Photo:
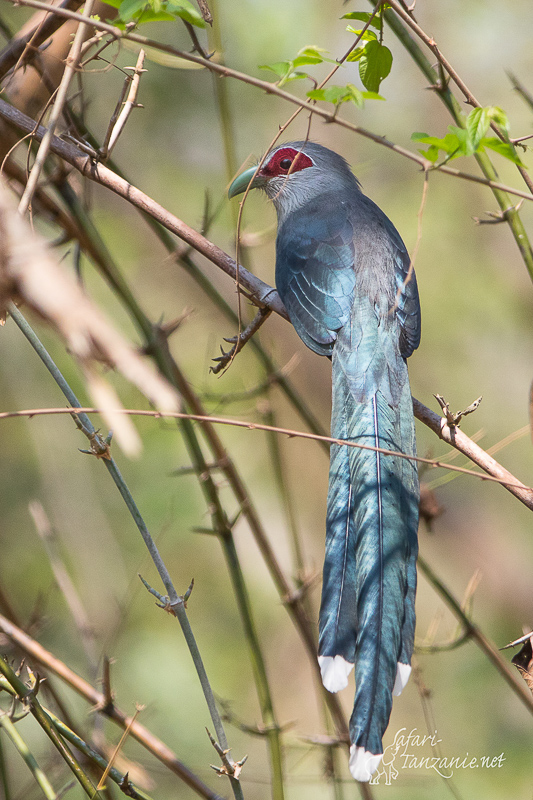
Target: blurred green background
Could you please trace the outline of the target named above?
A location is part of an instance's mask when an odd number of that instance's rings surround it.
[[[86,443],[68,417],[6,420],[0,426],[1,589],[41,644],[92,680],[76,631],[28,512],[31,499],[43,502],[102,651],[115,660],[111,675],[118,705],[131,713],[136,702],[146,704],[140,720],[166,742],[190,768],[227,797],[230,789],[208,768],[216,759],[203,729],[210,722],[194,669],[177,624],[157,610],[137,579],[138,572],[158,587],[158,580],[135,527],[101,463],[78,452]],[[472,220],[498,208],[488,188],[432,173],[416,265],[423,315],[422,344],[409,363],[413,395],[436,410],[433,393],[444,395],[456,411],[483,394],[481,407],[462,424],[487,449],[527,425],[532,349],[532,284],[506,224],[476,225]],[[128,462],[117,449],[114,454],[180,592],[196,579],[188,612],[214,689],[241,721],[253,725],[260,721],[249,658],[220,545],[215,538],[193,532],[210,521],[196,478],[172,474],[189,463],[179,432],[172,422],[137,420],[144,447],[140,460]],[[429,690],[429,723],[414,680],[395,703],[385,745],[403,728],[438,734],[443,757],[504,755],[501,768],[456,769],[451,781],[426,768],[401,769],[391,786],[374,786],[375,798],[403,798],[531,798],[531,717],[474,643],[450,652],[416,656],[423,683]],[[113,155],[131,181],[193,227],[201,226],[206,193],[221,209],[208,237],[234,254],[235,208],[224,200],[228,179],[214,77],[206,71],[167,67],[148,58],[139,97],[145,108],[134,112]],[[473,601],[473,618],[499,647],[533,624],[531,513],[500,486],[462,475],[442,483],[443,469],[424,473],[444,510],[429,532],[421,524],[420,551],[459,600],[478,569],[481,577]],[[192,311],[171,340],[172,352],[212,412],[260,421],[266,399],[251,398],[228,405],[212,397],[253,390],[265,377],[249,346],[221,378],[208,371],[223,339],[236,333],[176,262],[169,257],[132,207],[92,184],[85,188],[93,219],[145,311],[155,322]],[[515,74],[531,92],[533,12],[530,2],[418,2],[415,14],[482,105],[499,105],[510,115],[512,137],[532,132],[532,113],[512,88],[507,72]],[[279,720],[291,724],[284,736],[288,799],[334,797],[323,776],[321,752],[302,737],[325,732],[307,655],[275,591],[245,522],[234,530],[260,633]],[[301,47],[316,44],[338,58],[354,41],[340,15],[366,5],[296,0],[219,0],[215,6],[227,65],[264,79],[271,79],[258,65],[293,58]],[[315,118],[310,136],[346,156],[368,195],[390,216],[412,252],[424,179],[415,164],[363,138]],[[452,119],[407,54],[388,29],[384,40],[394,53],[393,70],[380,89],[387,102],[368,102],[363,111],[343,105],[341,115],[409,149],[415,130],[443,137]],[[326,454],[313,442],[280,438],[286,475],[309,572],[319,571],[322,563],[328,466]],[[224,428],[219,433],[238,464],[285,572],[293,574],[289,529],[274,477],[265,433]],[[3,410],[64,405],[62,395],[10,320],[0,332],[0,389]],[[237,167],[260,157],[294,107],[242,83],[226,80]],[[290,378],[325,427],[329,427],[330,365],[307,350],[285,321],[272,317],[258,335],[279,366],[293,361]],[[275,214],[258,192],[246,201],[243,234],[262,233],[259,245],[246,248],[247,265],[265,281],[274,282]],[[93,134],[102,139],[122,84],[122,73],[114,69],[85,75],[86,117]],[[242,779],[247,800],[269,797],[269,770],[264,740],[227,726],[234,757],[250,754]],[[454,637],[458,624],[421,576],[417,605],[419,642],[437,619],[436,643]],[[83,264],[86,289],[129,337],[139,341],[128,315],[87,261]],[[126,755],[144,765],[155,784],[151,794],[160,799],[195,796],[131,741]],[[526,484],[531,485],[531,440],[527,432],[498,452],[496,458]],[[81,400],[88,401],[79,371],[54,333],[32,321]],[[188,50],[191,43],[181,23],[147,25],[140,32]],[[302,429],[302,424],[277,388],[269,394],[278,425]],[[236,309],[235,285],[213,265],[197,257],[206,275]],[[449,449],[417,422],[419,454],[440,457]],[[121,378],[110,375],[126,407],[146,407],[146,401]],[[7,757],[19,779],[18,797],[37,796],[16,756],[6,745]],[[515,167],[494,154],[501,181],[525,189]],[[49,752],[30,719],[21,724],[38,755]],[[333,83],[360,85],[356,63],[341,69]],[[1,14],[16,29],[29,13],[5,4]],[[344,798],[360,796],[343,760]],[[305,137],[307,120],[302,113],[284,139]],[[132,66],[137,55],[123,46],[116,64]],[[533,233],[531,203],[525,201],[520,212],[527,229]],[[80,720],[88,708],[65,690]],[[321,588],[315,583],[311,595],[315,624]],[[473,158],[453,165],[479,175]],[[299,80],[287,88],[302,95],[311,85]],[[428,745],[408,750],[420,758],[433,755]],[[353,686],[341,694],[349,716]],[[309,69],[318,80],[327,74],[329,65]],[[237,508],[229,490],[222,488],[229,510]],[[118,742],[119,732],[105,723],[110,740]],[[71,264],[71,244],[59,252]]]

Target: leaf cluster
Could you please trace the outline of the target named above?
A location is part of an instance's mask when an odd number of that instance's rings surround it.
[[[359,62],[359,73],[362,84],[368,91],[378,93],[381,82],[390,74],[393,60],[392,51],[382,43],[383,35],[383,13],[389,5],[384,3],[378,13],[374,14],[367,12],[353,12],[343,15],[342,19],[354,19],[362,22],[369,26],[367,29],[357,29],[349,25],[346,29],[357,36],[364,44],[354,49],[347,57],[348,62]],[[379,31],[379,36],[369,27],[373,27]]]
[[[118,19],[113,21],[118,28],[123,28],[128,24],[134,22],[138,25],[158,21],[166,22],[175,20],[180,18],[186,22],[200,28],[205,28],[205,23],[201,15],[189,0],[106,0],[106,4],[118,10]]]
[[[335,60],[328,58],[324,55],[327,51],[325,49],[314,46],[308,46],[301,49],[294,59],[285,61],[278,62],[268,65],[259,65],[259,69],[268,70],[276,74],[278,77],[277,85],[280,87],[291,81],[311,77],[305,72],[298,69],[303,66],[320,64],[324,62],[335,63]]]
[[[509,138],[509,124],[506,112],[496,106],[474,108],[469,114],[464,127],[448,126],[448,133],[442,138],[431,136],[426,133],[416,132],[411,135],[412,140],[429,145],[428,149],[418,151],[434,163],[438,162],[440,151],[445,153],[443,163],[462,156],[469,156],[477,152],[483,152],[486,147],[496,152],[520,166],[524,166]],[[496,123],[503,138],[487,136],[491,123]]]

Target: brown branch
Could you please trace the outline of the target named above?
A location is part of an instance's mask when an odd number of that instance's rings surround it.
[[[207,786],[179,760],[173,751],[141,724],[117,708],[115,704],[108,705],[105,695],[96,690],[87,682],[32,638],[2,615],[0,615],[0,631],[33,659],[62,680],[96,709],[115,722],[124,730],[130,727],[130,735],[135,739],[199,795],[207,800],[223,800]]]
[[[440,417],[413,397],[414,413],[416,417],[434,431],[445,441],[451,444],[466,455],[486,472],[487,475],[435,459],[409,455],[401,452],[321,435],[253,422],[195,413],[157,411],[144,409],[116,409],[115,413],[130,416],[143,416],[159,418],[187,419],[211,425],[216,424],[275,433],[294,438],[300,438],[372,451],[385,455],[421,463],[433,468],[440,468],[501,484],[533,511],[533,488],[522,483],[457,428],[450,429],[444,418]],[[71,414],[71,408],[41,408],[7,412],[0,412],[0,419]],[[93,407],[79,407],[77,413],[102,413],[100,409]],[[219,465],[227,465],[227,458],[222,458]],[[295,595],[291,592],[285,595],[293,601]]]
[[[482,107],[480,103],[473,94],[449,62],[441,52],[433,38],[427,35],[408,12],[404,10],[401,4],[395,0],[391,0],[390,6],[416,34],[432,51],[446,71],[459,89],[463,94],[467,103],[473,107]],[[525,168],[517,164],[517,168],[530,191],[533,192],[533,183]],[[493,120],[490,126],[502,141],[507,141],[507,137]]]
[[[533,698],[531,694],[524,691],[521,683],[517,681],[504,658],[499,653],[496,647],[485,635],[476,624],[471,621],[453,595],[437,576],[423,557],[419,555],[418,564],[420,569],[433,587],[441,596],[461,623],[468,634],[487,657],[513,691],[529,710],[533,713]]]
[[[56,137],[52,137],[50,149],[77,169],[83,175],[108,188],[148,214],[199,252],[234,279],[236,278],[236,263],[230,256],[138,189],[101,164],[94,163],[88,155],[72,145]],[[251,300],[260,307],[266,306],[288,320],[288,315],[276,291],[270,286],[240,266],[240,283]],[[46,129],[40,126],[35,130],[35,122],[12,106],[0,99],[0,116],[24,132],[33,132],[36,139],[41,141]]]
[[[88,34],[89,27],[87,22],[91,14],[94,0],[86,0],[83,15],[84,22],[80,22],[67,58],[64,71],[59,85],[46,131],[41,140],[39,148],[18,208],[20,214],[24,215],[31,206],[31,201],[48,154],[51,140],[54,136],[55,128],[59,121],[66,100],[69,87],[77,68],[81,53],[81,49],[84,39]]]
[[[213,21],[213,17],[206,0],[196,0],[201,14],[204,21],[210,25],[212,25]]]
[[[235,262],[223,251],[180,220],[139,190],[104,166],[93,162],[88,156],[73,146],[53,136],[51,143],[51,150],[78,169],[81,173],[110,189],[147,213],[200,252],[234,279],[237,273]],[[463,452],[490,475],[503,484],[528,507],[533,508],[533,502],[530,489],[515,479],[512,475],[456,428],[450,429],[439,416],[414,400],[415,415],[442,438]],[[265,306],[288,320],[288,315],[276,291],[240,266],[239,271],[239,282],[255,305]],[[26,133],[35,130],[35,122],[0,99],[0,115]],[[35,133],[37,138],[42,137],[45,129],[40,126]]]
[[[281,89],[274,83],[267,82],[209,60],[135,33],[130,33],[98,20],[91,20],[91,25],[96,29],[105,31],[117,39],[127,39],[146,47],[150,47],[163,51],[200,65],[224,77],[230,77],[261,89],[268,94],[275,95],[320,117],[327,122],[336,124],[386,147],[416,163],[424,170],[440,172],[448,175],[479,184],[533,201],[532,193],[522,191],[499,182],[466,173],[447,165],[436,166],[421,155],[391,142],[385,137],[377,135],[338,116],[337,110],[329,111],[317,106],[311,101],[303,100],[292,94]],[[40,0],[10,0],[10,2],[51,11],[70,19],[83,20],[82,15],[62,9],[56,9]]]
[[[0,80],[18,63],[23,64],[30,60],[35,54],[39,46],[45,41],[63,24],[61,16],[55,13],[50,13],[47,17],[25,35],[15,38],[0,54]],[[60,7],[66,10],[75,10],[81,6],[83,0],[64,0]],[[49,10],[53,12],[54,8]]]
[[[529,508],[533,511],[533,490],[520,482],[508,471],[456,426],[448,426],[445,419],[429,409],[413,397],[414,415],[444,441],[448,443],[461,452],[480,467],[487,473],[500,481],[509,491]]]
[[[139,87],[141,74],[146,71],[143,67],[145,56],[145,51],[141,48],[135,68],[124,67],[124,69],[133,69],[133,75],[128,78],[129,92],[126,101],[113,126],[110,126],[109,139],[104,145],[100,154],[103,159],[107,159],[111,153],[133,109],[142,107],[137,102],[137,95]]]

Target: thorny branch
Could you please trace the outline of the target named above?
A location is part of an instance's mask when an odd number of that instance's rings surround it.
[[[253,422],[220,417],[187,413],[118,408],[116,413],[134,416],[147,416],[157,418],[168,418],[185,419],[205,423],[226,425],[248,429],[278,433],[293,438],[301,438],[342,445],[359,449],[363,449],[424,464],[434,468],[441,468],[475,477],[485,481],[492,481],[500,484],[519,499],[533,511],[533,488],[524,485],[456,427],[449,428],[445,419],[440,417],[413,397],[414,413],[416,417],[434,431],[441,438],[462,452],[485,471],[487,475],[435,459],[413,456],[400,452],[358,443],[351,440],[345,440]],[[70,409],[60,408],[42,408],[0,413],[0,419],[68,414],[72,413]],[[101,413],[99,409],[92,407],[78,407],[77,412],[86,414]]]
[[[208,800],[223,800],[207,786],[179,760],[173,751],[143,725],[131,716],[120,710],[115,703],[107,704],[105,695],[97,690],[60,660],[44,648],[34,639],[6,618],[0,614],[0,631],[39,664],[58,677],[89,703],[95,710],[109,718],[124,730],[130,727],[130,735],[152,754],[172,772],[179,777],[198,794]]]
[[[91,452],[104,453],[103,462],[121,495],[141,535],[168,595],[168,606],[179,623],[195,667],[209,712],[221,746],[227,750],[228,746],[225,732],[197,643],[192,630],[185,608],[185,599],[177,594],[166,566],[137,506],[131,493],[109,451],[110,435],[105,441],[100,437],[86,414],[79,410],[81,405],[73,391],[32,329],[28,324],[19,310],[11,304],[10,313],[17,325],[44,363],[72,407],[69,412],[91,444]],[[242,788],[236,776],[232,772],[227,772],[235,800],[243,800]]]
[[[99,153],[99,157],[103,160],[107,159],[111,153],[130,115],[134,108],[143,108],[137,101],[137,96],[139,88],[141,74],[146,71],[143,68],[145,56],[145,51],[141,48],[135,68],[124,67],[134,73],[126,79],[124,90],[129,89],[127,98],[123,108],[110,125],[103,145]],[[120,104],[122,104],[122,97]]]
[[[422,169],[440,172],[452,176],[477,183],[533,201],[532,194],[503,184],[495,180],[465,173],[448,165],[435,165],[419,154],[391,142],[385,137],[375,134],[340,117],[335,111],[331,112],[318,106],[311,101],[305,101],[271,83],[253,77],[188,52],[134,33],[124,31],[112,25],[96,20],[90,20],[93,27],[106,32],[117,39],[127,39],[146,47],[152,47],[200,65],[225,77],[230,77],[263,90],[268,94],[276,95],[322,118],[328,122],[332,122],[367,138],[419,164]],[[19,4],[51,11],[67,18],[80,21],[84,18],[77,13],[53,7],[39,0],[9,0]]]
[[[88,27],[88,21],[91,15],[94,0],[86,0],[82,17],[84,21],[78,26],[70,52],[67,58],[64,72],[57,93],[46,131],[42,139],[29,177],[19,205],[19,213],[23,215],[31,205],[31,201],[50,148],[50,143],[53,137],[67,98],[70,83],[76,71],[80,56],[82,46]]]
[[[487,184],[493,186],[493,188],[495,187],[509,191],[515,191],[511,189],[508,189],[507,187],[503,187],[503,185],[501,184],[497,184],[496,182],[492,181],[487,181],[480,179],[478,179],[478,182]],[[451,431],[452,438],[454,438],[459,434],[462,432],[456,430],[456,426],[453,420],[452,420],[450,425],[449,427]],[[523,488],[527,490],[528,492],[532,491],[527,487],[522,486],[524,485],[516,481],[517,480],[513,478],[514,484],[514,488]],[[441,426],[439,435],[447,441],[449,440],[446,438],[446,434],[444,434],[444,431],[446,426],[442,424],[442,419],[441,422]],[[307,104],[302,104],[299,100],[300,107],[306,107]],[[450,174],[457,174],[458,172],[459,171],[455,171]],[[460,177],[467,177],[469,176],[461,175],[459,174]],[[241,342],[236,342],[236,348],[240,343]],[[449,442],[455,446],[456,446],[455,442]],[[272,430],[281,430],[283,429],[278,429],[272,428]],[[499,480],[503,483],[505,482],[500,478]],[[486,467],[487,466],[480,465],[485,469]],[[515,192],[518,194],[521,196],[522,196],[519,192]],[[513,484],[508,484],[508,487]],[[278,93],[276,92],[269,92],[272,93]],[[32,3],[26,3],[30,5]],[[424,410],[428,411],[430,410],[426,409]],[[433,412],[429,412],[430,415]],[[465,452],[463,449],[462,452]],[[236,77],[235,75],[232,77]],[[322,116],[325,118],[323,114]],[[356,132],[360,132],[362,131],[358,131]],[[258,427],[260,426],[256,426],[254,427]],[[464,447],[464,443],[463,441],[463,445]],[[356,127],[354,126],[353,126],[354,128]],[[364,132],[363,135],[365,135]],[[449,422],[451,421],[449,420],[448,420]],[[480,450],[482,449],[480,448],[479,448]],[[508,473],[507,473],[508,475],[510,474]],[[448,170],[443,170],[446,171]],[[532,198],[527,198],[530,199]],[[261,310],[260,313],[261,315]],[[269,313],[271,312],[266,312]],[[428,424],[430,423],[425,423]],[[499,464],[498,467],[500,466]],[[221,74],[223,74],[222,72]],[[267,89],[266,91],[268,91]],[[383,141],[382,143],[384,143]],[[469,177],[468,179],[470,179]],[[423,406],[422,408],[424,408]],[[435,416],[437,416],[436,414]],[[212,419],[211,421],[213,421]],[[284,430],[283,432],[285,432]],[[466,438],[468,438],[467,436]],[[481,452],[483,452],[482,450]],[[503,469],[502,467],[501,469]],[[487,471],[489,471],[488,469]],[[199,4],[200,6],[200,3]],[[269,85],[270,87],[270,84]],[[472,177],[473,179],[473,176]],[[279,314],[279,311],[278,312]],[[527,503],[526,504],[527,506]]]
[[[234,337],[223,339],[234,346],[226,353],[221,347],[222,356],[212,359],[216,362],[216,366],[210,368],[212,373],[217,374],[226,368],[235,356],[241,351],[244,346],[260,328],[268,318],[272,312],[268,309],[260,308],[254,318],[246,328],[238,335]]]
[[[17,36],[0,54],[0,80],[15,66],[22,66],[26,60],[31,60],[40,45],[44,42],[63,24],[61,15],[54,13],[54,8],[50,8],[50,12],[38,25],[23,36]],[[83,0],[62,0],[61,9],[76,11],[82,4]]]

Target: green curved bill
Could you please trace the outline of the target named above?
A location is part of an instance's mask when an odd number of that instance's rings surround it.
[[[230,199],[242,193],[247,189],[249,185],[251,189],[257,188],[263,186],[267,180],[263,176],[257,175],[254,180],[253,178],[257,168],[256,165],[246,170],[235,178],[235,179],[230,186],[228,192],[228,196]]]

